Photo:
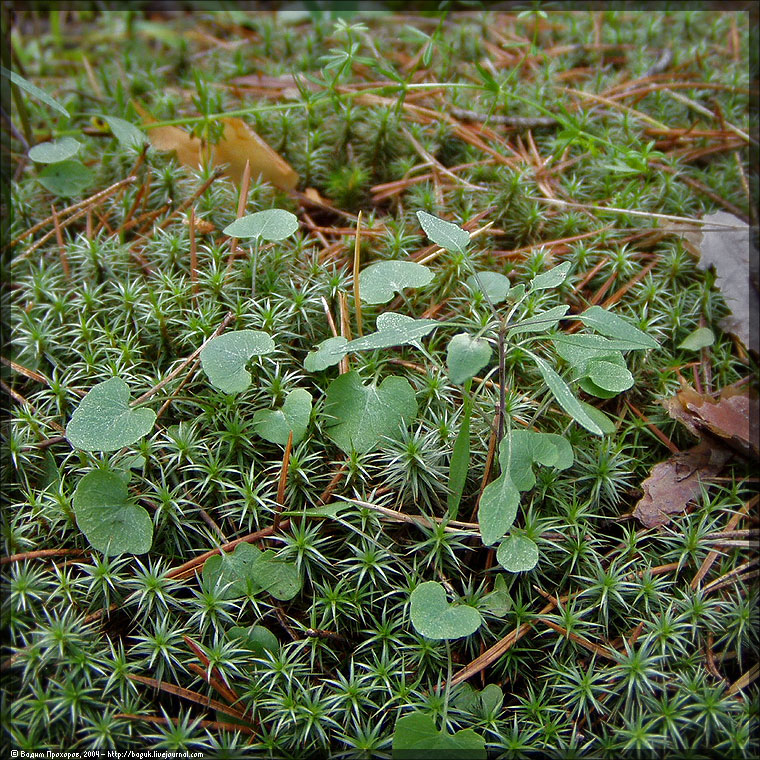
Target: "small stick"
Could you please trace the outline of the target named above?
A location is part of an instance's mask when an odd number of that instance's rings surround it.
[[[726,695],[730,696],[742,690],[751,684],[760,674],[760,663],[755,663],[753,666],[728,688]]]
[[[362,213],[360,209],[357,219],[354,254],[353,271],[353,281],[357,326],[358,337],[363,336],[359,278],[360,256],[360,242]]]
[[[14,371],[23,375],[29,379],[49,385],[49,379],[35,371],[29,369],[17,363],[2,356],[0,356],[0,362],[8,366]]]
[[[23,397],[20,393],[9,387],[4,381],[0,380],[0,387],[18,403],[27,406],[33,413],[38,414],[38,411],[34,405]],[[61,433],[65,432],[63,426],[52,420],[48,420],[46,423]]]
[[[277,496],[277,501],[278,507],[274,517],[273,527],[273,532],[278,532],[280,525],[281,513],[285,505],[285,494],[289,464],[293,438],[293,432],[291,429],[285,449],[278,485]]]
[[[328,304],[323,295],[321,299],[323,306],[333,337],[338,337],[338,332],[332,315]]]
[[[194,206],[191,206],[189,216],[189,230],[190,252],[190,272],[192,299],[194,304],[197,304],[198,285],[197,278],[197,248],[195,232],[195,217]]]
[[[760,559],[757,558],[743,563],[723,575],[703,588],[704,593],[707,594],[743,579],[747,577],[753,577],[757,575],[757,572],[749,573],[745,576],[741,574],[760,563]]]
[[[224,731],[232,733],[237,732],[241,732],[255,737],[255,732],[252,727],[235,723],[224,722],[202,719],[197,721],[198,726],[216,731]],[[117,713],[113,717],[117,719],[124,719],[138,721],[143,721],[161,725],[165,725],[170,723],[176,726],[180,725],[180,718],[155,716],[151,715],[140,715],[128,713]]]
[[[349,314],[346,295],[342,290],[339,294],[339,306],[340,314],[341,336],[345,337],[347,341],[351,341],[351,332]],[[347,354],[340,360],[340,374],[346,374],[349,370],[349,358]]]
[[[250,181],[250,162],[247,158],[241,182],[240,194],[238,200],[237,213],[236,218],[241,218],[244,214],[247,203]],[[232,266],[237,253],[237,245],[238,239],[235,237],[230,237],[230,251],[227,266],[227,272],[229,272]]]
[[[201,360],[197,359],[188,371],[186,375],[171,395],[166,400],[157,412],[156,417],[158,420],[170,405],[181,389],[189,382],[196,370]]]
[[[6,564],[38,558],[56,557],[59,556],[72,555],[81,556],[87,554],[87,551],[76,549],[46,549],[44,550],[38,550],[0,557],[0,564]]]
[[[54,204],[51,204],[51,214],[53,218],[55,234],[59,250],[59,254],[64,274],[65,281],[70,281],[70,271],[66,251],[66,249],[57,213],[56,212]]]

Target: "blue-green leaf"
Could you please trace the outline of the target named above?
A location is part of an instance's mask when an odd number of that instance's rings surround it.
[[[598,306],[592,306],[577,317],[581,321],[587,326],[592,328],[601,334],[610,338],[614,338],[627,343],[627,348],[640,350],[657,348],[659,344],[651,337],[647,335],[624,319]]]
[[[315,372],[323,370],[340,362],[345,357],[348,352],[347,348],[348,340],[342,336],[336,336],[325,340],[318,344],[317,349],[308,353],[304,360],[304,366],[307,371],[311,372]]]
[[[533,291],[552,288],[556,287],[563,283],[567,276],[571,267],[571,262],[567,261],[543,273],[536,275],[531,281],[531,288]]]
[[[121,118],[108,115],[102,115],[101,117],[109,126],[114,136],[123,147],[139,149],[149,140],[144,132],[135,125]]]
[[[64,137],[56,141],[40,143],[30,148],[28,155],[34,162],[48,164],[63,161],[77,153],[81,145],[78,141],[70,137]]]
[[[462,333],[453,337],[447,347],[447,367],[451,381],[457,384],[461,384],[473,377],[489,362],[492,351],[489,342],[482,338],[474,338],[467,333]]]
[[[417,215],[419,222],[429,239],[442,248],[455,253],[464,253],[470,241],[470,235],[458,225],[441,219],[424,211],[418,211]]]
[[[478,519],[482,540],[486,546],[490,546],[503,537],[513,524],[516,517],[520,501],[520,496],[508,472],[502,472],[500,476],[486,486],[481,495],[478,511]]]
[[[267,441],[282,445],[286,445],[292,430],[292,444],[295,445],[303,439],[306,433],[311,414],[312,404],[312,395],[304,389],[295,389],[286,396],[281,409],[275,410],[260,410],[255,413],[252,420],[252,425],[255,432]]]
[[[417,585],[410,597],[410,615],[413,626],[423,636],[433,639],[455,639],[471,635],[480,627],[482,620],[480,613],[473,607],[465,604],[453,605],[447,603],[445,591],[442,585],[434,580]]]
[[[691,333],[679,344],[679,348],[687,350],[698,350],[713,345],[715,338],[714,334],[710,328],[704,327],[699,327]]]
[[[502,542],[497,550],[497,560],[502,567],[511,572],[522,572],[532,570],[536,565],[539,558],[538,548],[534,541],[524,536],[512,535]]]
[[[392,299],[395,293],[400,293],[406,288],[417,288],[422,287],[430,283],[434,276],[433,271],[426,266],[410,261],[389,260],[372,264],[360,272],[359,279],[360,300],[370,304],[379,304],[386,303]]]
[[[467,285],[473,292],[484,292],[493,305],[498,304],[506,300],[510,287],[510,282],[508,278],[500,273],[489,271],[477,272],[477,276],[472,275],[465,280]]]
[[[258,238],[269,241],[278,241],[288,237],[298,230],[298,219],[294,214],[282,209],[268,209],[238,218],[224,229],[224,234],[238,238]]]
[[[15,72],[0,66],[0,72],[5,76],[9,78],[11,82],[27,92],[30,95],[56,110],[66,117],[70,117],[69,112],[45,92],[31,83]]]
[[[392,755],[393,760],[486,760],[487,756],[484,739],[472,729],[462,729],[453,734],[437,730],[432,716],[416,712],[402,717],[397,720],[393,736]]]
[[[66,198],[80,194],[90,187],[94,179],[94,173],[80,161],[69,159],[47,165],[45,169],[40,172],[37,179],[44,188],[54,195]]]
[[[248,388],[252,379],[250,374],[246,369],[246,364],[252,357],[270,353],[275,347],[272,339],[266,332],[250,330],[240,330],[223,334],[209,341],[200,353],[201,364],[211,384],[225,393],[232,394],[241,392]]]

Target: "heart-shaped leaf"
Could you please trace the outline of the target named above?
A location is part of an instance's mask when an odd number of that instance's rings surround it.
[[[469,233],[456,224],[443,220],[424,211],[418,211],[417,215],[419,222],[429,239],[439,246],[451,252],[458,253],[464,253],[470,241]]]
[[[304,360],[304,366],[307,371],[312,372],[320,371],[339,363],[348,352],[346,348],[348,341],[345,337],[337,336],[325,340],[317,345],[317,350],[309,352]]]
[[[568,440],[559,435],[525,430],[514,430],[502,439],[499,450],[499,461],[503,472],[508,469],[515,488],[522,492],[529,490],[535,485],[536,481],[532,468],[535,463],[561,470],[569,468],[574,460],[573,450]]]
[[[205,560],[203,571],[203,583],[207,588],[216,589],[223,599],[232,599],[241,597],[253,592],[264,590],[277,599],[285,601],[297,595],[301,587],[301,578],[294,564],[278,560],[272,549],[263,552],[250,544],[244,542],[236,546],[234,552],[217,555]]]
[[[255,413],[252,422],[255,432],[265,440],[282,445],[286,445],[292,430],[293,434],[292,443],[295,445],[301,441],[305,435],[311,414],[312,402],[312,395],[304,389],[295,389],[288,394],[280,410],[261,410]]]
[[[248,388],[252,379],[250,374],[245,368],[247,363],[252,357],[269,353],[275,348],[272,338],[266,332],[250,330],[240,330],[223,334],[209,341],[200,353],[201,364],[211,384],[226,393],[233,394],[241,392]]]
[[[81,145],[78,141],[71,137],[64,137],[59,140],[51,142],[46,142],[36,145],[29,150],[29,157],[34,161],[38,163],[54,163],[66,160],[78,152]]]
[[[110,471],[96,470],[84,476],[79,482],[73,497],[73,505],[78,526],[94,549],[108,555],[127,554],[143,554],[151,549],[153,535],[153,523],[149,513],[130,499],[126,484],[120,473]]]
[[[328,386],[324,412],[328,420],[327,435],[345,452],[367,453],[372,450],[386,437],[391,437],[398,433],[400,428],[409,424],[417,414],[417,404],[414,392],[408,381],[399,377],[387,377],[379,386],[372,384],[364,386],[356,370],[339,376]]]
[[[489,361],[492,353],[490,345],[487,340],[480,338],[474,338],[465,332],[452,337],[447,349],[447,367],[451,381],[457,384],[462,384],[467,380],[475,376]]]
[[[298,230],[298,219],[294,214],[282,209],[268,209],[238,218],[224,229],[224,234],[238,238],[257,238],[269,241],[280,241]]]
[[[427,335],[441,324],[435,319],[415,319],[408,316],[392,312],[384,312],[377,317],[377,332],[369,334],[351,341],[346,346],[346,352],[364,350],[371,350],[413,343]]]
[[[558,286],[563,283],[567,276],[571,266],[571,262],[567,261],[545,272],[535,276],[531,281],[531,289],[535,291],[538,290],[553,288]]]
[[[577,317],[581,321],[587,326],[610,338],[614,338],[627,343],[629,349],[650,349],[659,347],[659,343],[625,320],[598,306],[592,306]]]
[[[477,691],[468,684],[463,684],[463,688],[453,701],[457,708],[467,711],[474,714],[486,716],[490,714],[496,714],[502,707],[504,695],[502,690],[497,684],[489,684],[481,691]]]
[[[434,581],[429,581],[418,585],[410,595],[410,615],[413,626],[423,636],[433,639],[455,639],[469,636],[479,628],[482,622],[482,617],[475,607],[467,605],[452,605],[447,602],[445,591],[442,585]]]
[[[38,181],[52,194],[62,197],[70,197],[80,194],[90,186],[94,179],[94,173],[81,162],[69,159],[48,165],[37,177]]]
[[[139,149],[149,140],[143,131],[133,124],[121,118],[108,115],[103,115],[101,118],[108,124],[114,136],[123,147]]]
[[[434,276],[433,271],[424,265],[408,261],[389,260],[373,264],[362,270],[359,276],[359,287],[361,300],[370,304],[379,304],[386,303],[392,299],[395,293],[400,293],[406,288],[417,288],[422,287],[430,283]]]
[[[486,760],[487,756],[484,739],[472,729],[463,729],[453,734],[437,730],[433,718],[421,713],[414,713],[397,719],[393,737],[392,754],[393,760],[420,760],[425,757],[431,760]]]
[[[482,540],[486,546],[490,546],[503,537],[515,521],[520,500],[520,496],[511,479],[508,472],[503,472],[500,476],[487,485],[481,495],[478,508],[478,519]]]
[[[535,567],[539,558],[538,548],[534,541],[524,536],[512,535],[502,542],[497,551],[497,562],[510,572],[518,572],[529,571]]]
[[[66,436],[73,447],[88,451],[113,451],[133,443],[151,431],[156,418],[156,413],[149,409],[132,409],[129,405],[129,388],[121,378],[114,377],[93,387],[82,400],[72,416],[66,428]]]
[[[475,292],[483,292],[494,306],[506,300],[510,287],[510,282],[508,278],[500,273],[487,271],[477,273],[477,277],[473,275],[467,278],[466,283],[469,288]]]
[[[256,656],[263,657],[265,651],[277,652],[280,646],[279,642],[275,635],[267,628],[261,625],[255,625],[250,628],[235,626],[227,630],[226,635],[231,639],[236,641],[240,647],[251,650]]]

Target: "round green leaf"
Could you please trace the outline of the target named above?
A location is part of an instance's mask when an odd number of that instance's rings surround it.
[[[49,164],[64,161],[77,153],[81,145],[78,141],[71,137],[64,137],[59,140],[51,142],[46,142],[36,145],[29,150],[29,157],[35,162]]]
[[[531,281],[531,290],[537,290],[548,289],[556,287],[563,283],[567,276],[571,266],[571,262],[567,261],[543,273],[536,275]]]
[[[429,239],[439,246],[451,252],[458,253],[464,253],[470,241],[469,233],[456,224],[443,220],[424,211],[418,211],[417,215],[419,222]]]
[[[294,214],[282,209],[269,209],[241,217],[233,222],[224,229],[224,234],[238,238],[258,238],[269,241],[276,241],[284,239],[294,233],[298,228],[298,219]]]
[[[48,165],[36,178],[48,191],[57,196],[64,197],[69,197],[80,194],[90,186],[94,179],[94,173],[80,162],[75,160],[66,160]]]
[[[448,344],[447,353],[447,365],[450,379],[457,384],[462,384],[467,380],[473,377],[487,364],[490,359],[492,351],[488,341],[482,338],[474,338],[466,333],[455,335]]]
[[[410,595],[410,615],[413,626],[423,636],[433,639],[454,639],[469,636],[479,628],[483,620],[477,609],[468,605],[452,605],[447,602],[445,591],[442,585],[434,581],[419,584]]]
[[[228,638],[235,640],[241,647],[251,650],[256,656],[263,657],[265,651],[277,652],[280,646],[278,639],[269,629],[262,625],[255,625],[251,628],[247,628],[235,626],[226,631]]]
[[[362,270],[359,276],[359,287],[361,300],[370,304],[379,304],[386,303],[392,299],[395,293],[399,293],[406,288],[417,288],[422,287],[430,283],[434,276],[433,271],[427,267],[415,262],[391,260],[373,264]]]
[[[491,303],[495,305],[506,300],[510,289],[510,282],[508,278],[500,273],[487,271],[477,273],[477,278],[473,275],[467,278],[466,283],[471,290],[477,292],[484,292],[487,296]]]
[[[392,748],[392,760],[421,760],[422,758],[432,760],[486,760],[487,756],[484,739],[472,729],[462,729],[453,734],[437,730],[433,718],[425,714],[416,712],[398,719],[395,727]]]
[[[311,414],[312,402],[312,395],[304,389],[296,389],[288,394],[280,410],[259,410],[254,416],[252,422],[254,431],[265,440],[282,445],[286,445],[291,431],[293,431],[292,445],[299,443],[305,435]]]
[[[97,470],[86,475],[80,480],[73,497],[73,504],[77,523],[93,548],[108,555],[127,554],[142,554],[149,551],[152,545],[153,525],[150,514],[142,507],[134,503],[129,497],[126,484],[119,473]]]
[[[708,327],[702,327],[696,329],[679,344],[679,348],[687,350],[698,350],[713,345],[715,338],[714,334]]]
[[[399,377],[387,377],[380,386],[373,384],[366,386],[362,384],[358,374],[355,370],[339,376],[328,386],[324,413],[328,421],[327,435],[345,452],[367,453],[376,447],[384,438],[393,436],[416,416],[417,404],[414,391],[408,381]]]
[[[108,124],[114,136],[123,147],[140,149],[148,140],[144,132],[133,124],[121,118],[108,115],[103,115],[101,118]]]
[[[248,388],[252,379],[250,374],[246,369],[247,362],[254,356],[270,353],[275,347],[272,339],[266,332],[250,330],[241,330],[223,334],[209,341],[200,354],[201,364],[211,384],[225,393],[232,394],[241,392]]]
[[[497,551],[497,562],[510,572],[517,572],[528,571],[534,568],[539,558],[538,548],[534,541],[524,536],[512,535],[501,543]]]
[[[66,429],[66,436],[73,447],[89,451],[111,451],[130,445],[151,431],[156,418],[156,413],[149,409],[132,409],[129,405],[129,388],[121,378],[116,377],[95,385],[82,400],[72,416]]]

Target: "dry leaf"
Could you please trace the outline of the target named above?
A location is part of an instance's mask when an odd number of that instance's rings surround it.
[[[294,189],[298,181],[298,174],[252,130],[239,118],[223,118],[224,131],[217,145],[206,146],[203,158],[210,152],[212,165],[228,164],[224,173],[238,186],[241,182],[246,162],[250,161],[251,177],[254,181],[258,176],[280,189],[288,191]],[[183,165],[197,170],[201,164],[202,146],[201,141],[180,128],[173,126],[164,126],[147,130],[152,146],[159,150],[176,151],[179,162]],[[139,104],[133,104],[146,125],[155,121]]]
[[[749,226],[733,215],[725,212],[718,212],[703,218],[706,229],[685,232],[684,236],[690,250],[699,257],[698,267],[705,269],[714,266],[716,273],[716,283],[732,313],[720,322],[721,328],[740,339],[747,348],[758,353],[760,342],[756,328],[760,311],[760,295],[758,249],[751,243]],[[716,225],[732,225],[735,229],[721,228]]]
[[[706,435],[711,436],[745,456],[756,457],[760,454],[758,446],[758,400],[744,388],[738,389],[730,386],[723,389],[720,400],[716,401],[710,397],[698,393],[689,386],[685,385],[675,396],[662,402],[671,417],[682,423],[695,435],[701,438]]]
[[[699,445],[688,451],[675,455],[666,461],[654,466],[649,477],[642,484],[643,496],[635,507],[633,515],[647,527],[654,527],[666,524],[670,521],[670,515],[683,512],[689,503],[699,497],[702,483],[718,474],[727,461],[731,458],[731,452],[704,439]]]

